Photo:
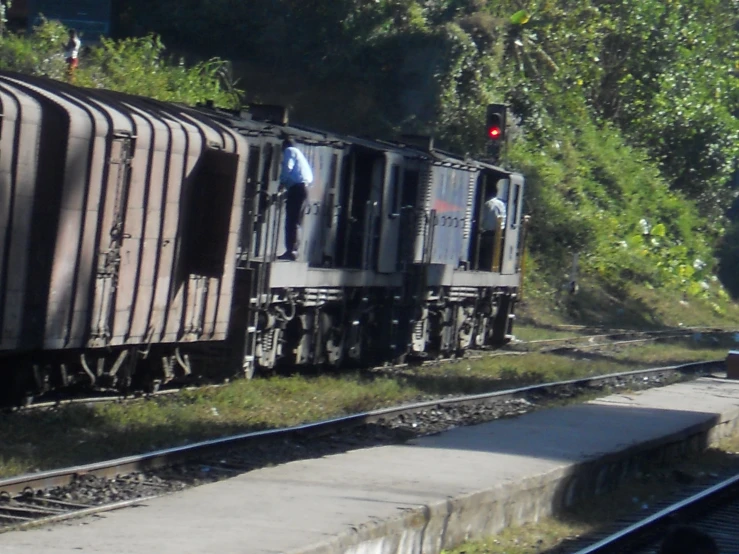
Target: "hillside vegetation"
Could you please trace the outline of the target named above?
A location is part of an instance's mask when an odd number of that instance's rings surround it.
[[[634,287],[654,289],[709,303],[718,315],[725,311],[729,292],[739,296],[739,224],[732,221],[732,206],[737,195],[733,177],[739,146],[739,55],[735,47],[739,26],[739,0],[321,0],[208,0],[118,1],[118,34],[143,37],[106,42],[86,55],[78,76],[78,84],[109,87],[189,103],[210,99],[227,106],[239,102],[232,71],[238,74],[243,99],[288,103],[296,120],[341,131],[388,137],[404,132],[432,134],[449,149],[481,156],[485,151],[484,114],[488,102],[507,102],[512,113],[505,164],[526,174],[528,189],[526,209],[532,216],[529,267],[536,269],[532,292],[552,292],[568,276],[574,254],[579,254],[579,273],[593,286],[604,287],[613,295],[630,294]],[[5,35],[0,48],[0,66],[64,78],[60,50],[64,35],[58,25],[46,24],[28,39]],[[177,59],[167,63],[160,39],[146,35],[151,32],[195,60],[215,56],[234,60],[233,67],[216,59],[187,66]]]

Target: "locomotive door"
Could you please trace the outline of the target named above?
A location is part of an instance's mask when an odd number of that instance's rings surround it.
[[[401,202],[403,187],[403,174],[401,170],[403,159],[401,155],[387,153],[386,158],[384,181],[385,189],[382,198],[381,223],[378,265],[378,273],[391,273],[397,271],[398,247],[400,236],[400,221]]]
[[[246,183],[242,200],[243,210],[243,215],[238,251],[238,260],[240,268],[255,254],[252,239],[255,228],[255,219],[259,218],[259,213],[261,208],[259,190],[260,183],[259,178],[259,166],[261,158],[261,152],[258,146],[250,145],[248,152],[246,178]]]
[[[338,169],[339,165],[339,155],[336,153],[332,153],[329,177],[326,187],[323,213],[325,230],[325,238],[323,242],[323,263],[333,267],[337,241],[337,237],[341,207],[338,201],[339,173]]]
[[[107,184],[114,189],[105,191],[105,199],[100,230],[99,246],[91,327],[92,346],[102,346],[109,342],[111,335],[111,327],[117,283],[120,270],[122,245],[127,236],[123,233],[124,225],[124,217],[127,208],[132,154],[132,137],[118,133],[114,138],[111,144],[108,168],[109,173]]]
[[[364,269],[374,265],[377,253],[376,243],[377,223],[382,194],[382,180],[385,174],[385,159],[383,154],[373,150],[360,147],[353,150],[348,159],[348,168],[341,185],[341,215],[337,238],[340,255],[339,263],[342,267]]]
[[[486,212],[485,203],[494,196],[500,197],[503,201],[507,203],[507,190],[503,185],[505,180],[500,179],[500,175],[491,173],[483,170],[473,181],[473,185],[476,189],[473,211],[474,216],[470,228],[470,240],[469,257],[471,269],[479,271],[491,271],[493,243],[485,240],[483,236],[483,226]]]
[[[321,265],[323,244],[323,229],[321,217],[322,203],[324,196],[324,189],[327,185],[326,181],[330,166],[330,161],[324,148],[314,145],[304,145],[300,146],[313,171],[314,182],[308,187],[306,199],[303,208],[302,222],[299,228],[299,258],[312,266]]]
[[[516,174],[511,174],[507,197],[505,199],[507,203],[507,216],[503,257],[503,261],[501,269],[501,274],[512,274],[516,273],[517,261],[518,243],[521,225],[520,224],[522,207],[523,189],[524,184],[522,175]]]
[[[275,146],[266,141],[261,150],[261,154],[252,169],[256,175],[256,185],[254,189],[254,205],[252,237],[252,259],[266,259],[270,238],[270,231],[276,212],[274,204],[270,199],[270,185],[274,171],[273,166],[275,162]]]

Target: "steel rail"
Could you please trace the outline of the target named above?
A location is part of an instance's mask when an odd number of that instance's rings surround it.
[[[735,333],[735,330],[727,330],[715,328],[698,327],[694,328],[685,328],[694,330],[679,331],[672,335],[665,336],[663,333],[673,332],[675,330],[639,332],[633,332],[633,334],[649,334],[660,333],[660,336],[651,336],[646,338],[598,343],[589,342],[596,338],[620,336],[627,333],[620,332],[611,334],[593,335],[539,340],[535,341],[523,341],[514,345],[509,345],[510,350],[502,350],[470,349],[465,351],[465,355],[459,357],[439,358],[427,360],[417,363],[388,364],[365,369],[369,372],[383,372],[416,367],[424,367],[448,363],[459,362],[463,360],[475,360],[505,356],[521,356],[533,353],[549,353],[553,351],[567,349],[585,349],[626,345],[676,338],[687,336],[698,330],[708,334],[722,334]],[[565,345],[533,350],[524,349],[528,345],[544,345],[559,342]],[[523,346],[522,350],[515,349]]]
[[[0,528],[0,533],[12,531],[24,530],[39,526],[57,523],[74,518],[78,518],[96,514],[120,509],[141,504],[154,499],[159,496],[149,496],[145,497],[120,501],[102,505],[86,507],[64,513],[56,514],[41,518],[16,524],[5,528]]]
[[[388,364],[365,369],[369,372],[387,371],[457,362],[463,360],[476,360],[501,356],[519,356],[532,353],[532,350],[516,350],[517,347],[547,345],[555,343],[567,343],[563,346],[538,349],[533,352],[547,353],[553,350],[566,349],[586,349],[611,346],[629,345],[663,339],[679,338],[699,331],[710,334],[722,334],[736,332],[732,330],[710,327],[691,327],[678,330],[659,330],[649,331],[627,330],[615,330],[611,333],[517,342],[510,350],[495,350],[473,349],[467,350],[464,356],[425,360],[415,363]],[[201,386],[187,386],[171,388],[143,394],[104,394],[78,398],[73,397],[34,403],[15,408],[15,411],[53,409],[70,405],[120,402],[124,403],[137,402],[157,397],[170,395],[185,391],[194,391],[225,386],[220,383],[209,383]],[[625,335],[649,335],[644,338],[598,343],[592,343],[593,340],[620,336]]]
[[[88,475],[106,478],[175,465],[197,456],[205,456],[226,450],[276,438],[304,437],[317,437],[379,421],[387,417],[420,411],[427,408],[435,407],[476,404],[483,402],[498,402],[535,393],[542,393],[560,388],[587,387],[630,378],[654,376],[677,373],[681,375],[707,372],[723,366],[725,360],[715,360],[616,373],[534,385],[486,393],[434,400],[386,408],[284,428],[263,430],[213,439],[182,446],[162,449],[139,455],[123,457],[111,460],[11,477],[0,480],[0,495],[7,497],[31,491],[68,485],[77,477]]]
[[[735,495],[739,490],[739,474],[736,475],[690,497],[680,501],[645,518],[579,551],[575,554],[605,554],[613,552],[628,552],[624,548],[629,544],[636,542],[645,543],[651,542],[652,536],[659,532],[666,530],[675,520],[683,519],[698,512],[706,510],[727,495]]]
[[[678,329],[652,330],[650,331],[626,330],[615,330],[604,333],[589,335],[583,335],[571,337],[562,337],[529,341],[524,341],[516,345],[535,345],[560,342],[566,342],[570,341],[574,342],[613,337],[628,336],[645,336],[646,338],[641,340],[655,340],[663,338],[677,338],[691,335],[697,332],[705,333],[709,335],[735,333],[736,329],[726,329],[715,327],[709,327],[697,326],[695,327],[685,327]],[[641,339],[628,339],[631,340],[639,340]],[[613,343],[603,343],[606,344],[615,344]]]
[[[545,353],[562,349],[581,349],[581,350],[593,348],[618,346],[638,344],[656,341],[683,337],[684,335],[670,335],[666,336],[652,337],[644,338],[623,340],[619,340],[611,342],[599,343],[577,344],[572,346],[568,345],[557,347],[547,350],[540,351],[541,353]]]
[[[34,410],[50,409],[79,404],[98,404],[119,402],[120,403],[127,403],[143,401],[158,397],[169,396],[183,392],[194,391],[201,391],[213,388],[221,388],[226,384],[212,383],[200,386],[188,386],[165,389],[147,393],[137,394],[102,394],[94,396],[82,397],[77,398],[73,397],[60,399],[51,401],[39,402],[16,408],[18,412]]]

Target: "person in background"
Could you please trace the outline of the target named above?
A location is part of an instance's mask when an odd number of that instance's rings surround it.
[[[481,235],[480,239],[481,241],[479,269],[485,271],[490,271],[492,266],[492,260],[495,242],[495,234],[498,227],[498,217],[501,217],[501,232],[506,228],[506,204],[501,200],[497,196],[498,191],[496,187],[491,198],[483,205],[482,214],[480,223]]]
[[[78,66],[78,60],[81,44],[80,40],[75,29],[69,29],[69,39],[65,47],[65,57],[67,65],[68,76],[69,82],[74,82],[75,75],[75,71]]]
[[[282,168],[280,178],[280,188],[286,189],[285,223],[285,243],[286,251],[277,259],[293,261],[297,259],[298,245],[298,228],[302,224],[303,206],[307,198],[307,190],[313,181],[313,170],[304,155],[295,145],[291,139],[287,138],[282,143],[283,155]]]
[[[693,527],[685,525],[680,525],[670,529],[665,537],[659,550],[659,554],[720,554],[719,549],[714,539],[708,534]]]

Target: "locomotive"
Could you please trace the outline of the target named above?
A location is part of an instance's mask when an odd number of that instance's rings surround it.
[[[460,353],[469,348],[498,347],[511,340],[515,308],[522,282],[522,256],[528,218],[523,216],[524,176],[488,163],[440,151],[428,137],[404,136],[392,142],[331,133],[288,123],[285,109],[265,106],[233,111],[206,106],[191,107],[103,90],[84,89],[41,78],[0,71],[0,387],[5,403],[76,385],[120,390],[153,389],[173,380],[218,375],[249,377],[284,366],[357,366]],[[305,201],[297,261],[277,260],[284,236],[284,197],[279,186],[282,140],[289,135],[310,161],[315,178]],[[507,216],[495,236],[492,255],[485,258],[480,222],[483,206],[494,190],[507,206]]]

